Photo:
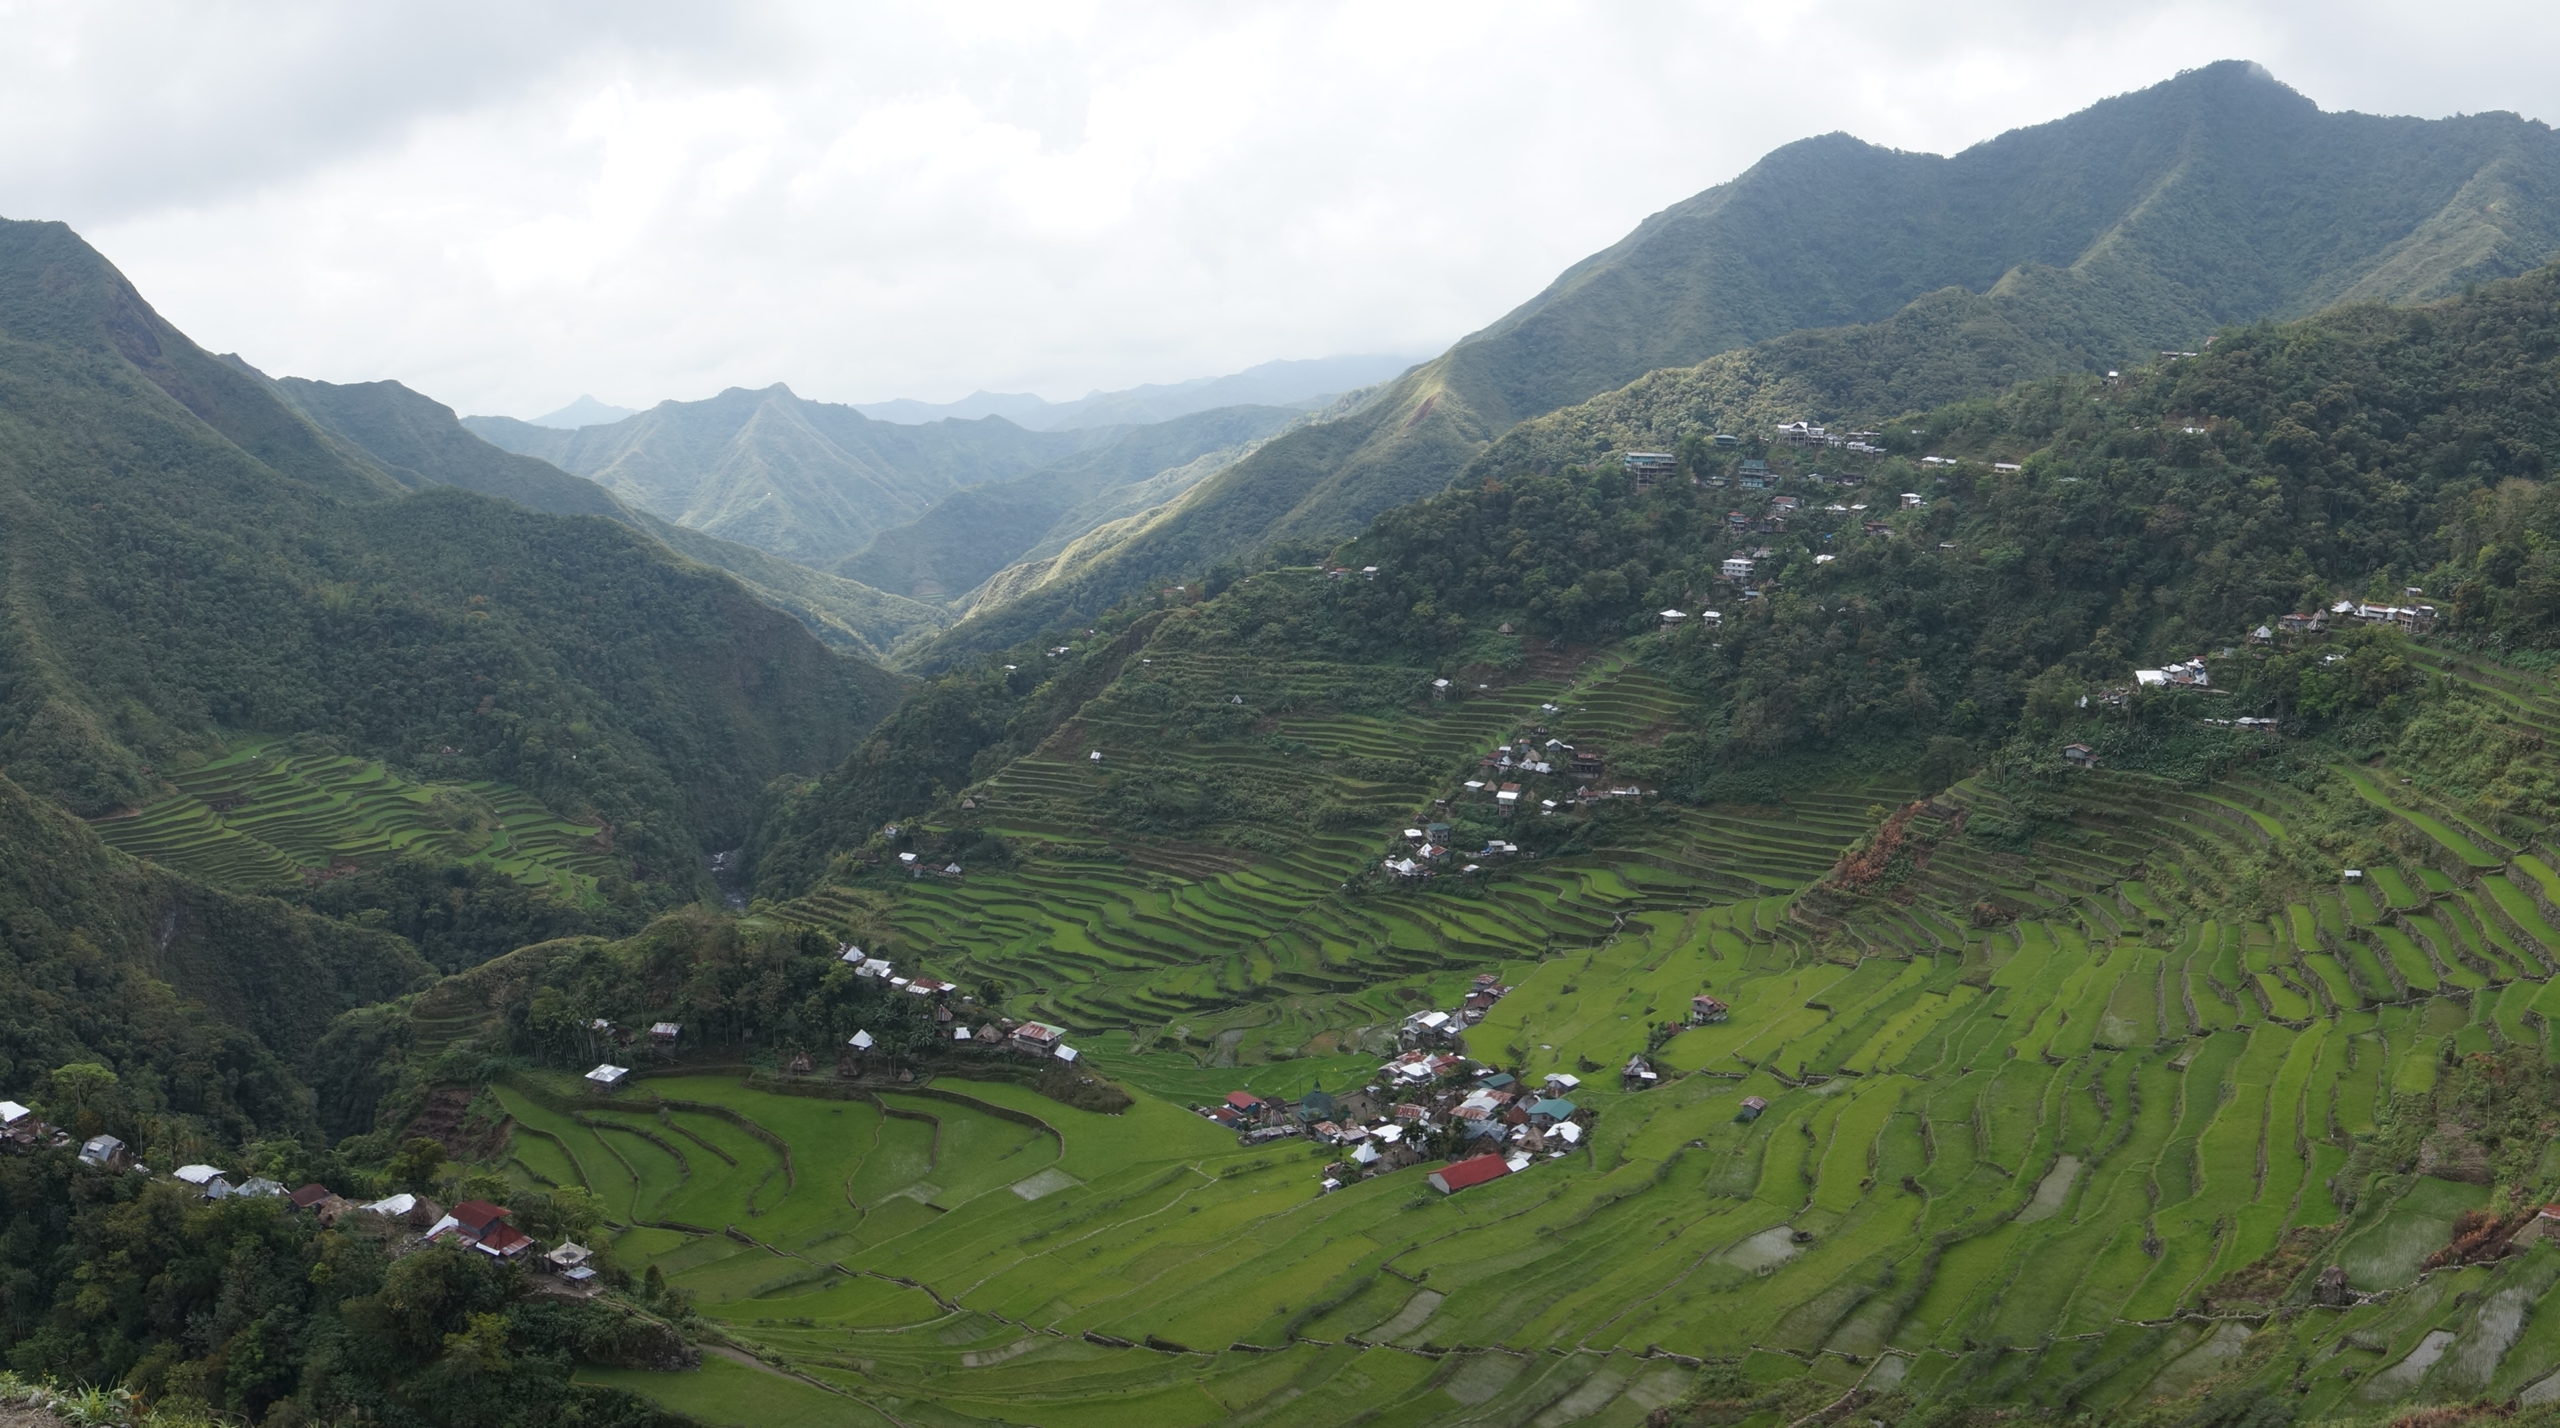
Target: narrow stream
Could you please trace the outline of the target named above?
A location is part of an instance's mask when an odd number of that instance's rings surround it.
[[[742,865],[742,847],[709,854],[704,862],[720,890],[725,905],[732,910],[743,911],[748,903],[747,888]]]

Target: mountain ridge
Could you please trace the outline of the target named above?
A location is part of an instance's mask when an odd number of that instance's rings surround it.
[[[2195,345],[2221,325],[2302,314],[2345,296],[2418,300],[2530,268],[2560,244],[2560,148],[2548,127],[2509,114],[2420,120],[2325,112],[2254,65],[2230,60],[1944,156],[1901,153],[1835,133],[1783,145],[1733,179],[1652,214],[1621,241],[1571,266],[1531,299],[1385,388],[1349,417],[1271,443],[1084,560],[1050,573],[1005,607],[983,606],[919,655],[928,666],[1088,616],[1123,595],[1275,542],[1339,537],[1373,514],[1446,485],[1493,439],[1520,421],[1668,369],[1808,331],[1877,324],[1952,288],[2008,333],[1984,369],[1992,380],[2114,365],[2152,349]],[[1890,409],[1856,409],[1870,419],[1910,407],[1872,382],[1848,397],[1891,396]],[[1906,394],[1921,406],[1964,394],[1952,383]],[[1831,401],[1817,371],[1811,396]]]

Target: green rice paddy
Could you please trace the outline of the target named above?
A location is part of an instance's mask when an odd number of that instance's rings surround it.
[[[132,813],[93,820],[100,837],[122,851],[217,885],[247,890],[292,886],[316,876],[405,854],[488,866],[526,884],[547,886],[575,899],[592,893],[596,877],[615,872],[615,861],[598,843],[599,828],[562,819],[521,790],[490,781],[419,784],[390,773],[381,763],[340,755],[293,752],[274,740],[248,740],[220,758],[172,778],[174,796]]]
[[[2374,768],[2336,768],[2337,792],[2379,811],[2406,860],[2255,907],[2232,879],[2314,820],[2307,790],[2242,776],[2200,791],[2120,772],[2076,774],[2056,796],[2069,816],[2023,851],[1962,833],[2014,812],[1994,789],[1960,784],[1911,820],[1927,864],[1890,893],[1846,894],[1822,883],[1837,855],[1908,791],[1862,783],[1762,807],[1659,808],[1615,825],[1589,850],[1500,867],[1480,883],[1383,891],[1362,881],[1388,830],[1427,815],[1491,741],[1541,717],[1569,739],[1623,748],[1678,717],[1671,693],[1620,667],[1569,671],[1395,718],[1281,717],[1293,745],[1150,745],[1103,706],[1092,720],[973,791],[981,820],[1027,851],[1010,869],[822,890],[784,912],[835,927],[884,905],[898,959],[955,981],[1002,980],[1020,1013],[1058,1020],[1139,1098],[1119,1117],[1077,1112],[1005,1083],[956,1081],[847,1101],[696,1075],[646,1078],[611,1107],[510,1088],[513,1174],[594,1188],[620,1225],[619,1262],[657,1265],[721,1330],[789,1375],[724,1360],[693,1376],[606,1375],[711,1421],[951,1424],[1642,1423],[1716,1360],[1760,1381],[1856,1382],[1869,1373],[2095,1413],[2186,1390],[2240,1360],[2293,1364],[2307,1417],[2403,1398],[2509,1394],[2560,1370],[2560,1249],[2542,1247],[2494,1269],[2419,1270],[2486,1189],[2373,1164],[2359,1148],[2402,1098],[2431,1088],[2444,1051],[2553,1046],[2554,860]],[[1598,1119],[1581,1148],[1449,1198],[1409,1171],[1318,1193],[1326,1151],[1289,1141],[1247,1149],[1180,1106],[1235,1084],[1278,1095],[1347,1082],[1406,1010],[1444,1004],[1484,969],[1514,988],[1467,1036],[1472,1053],[1524,1076],[1573,1071]],[[1178,844],[1127,837],[1092,823],[1093,746],[1117,763],[1274,762],[1370,820],[1275,847],[1233,829]],[[2210,1294],[2306,1235],[2371,1303],[2289,1316],[2198,1317]],[[1339,750],[1414,760],[1429,775],[1400,786],[1357,778]],[[1701,989],[1732,1005],[1729,1022],[1660,1033]],[[1665,1077],[1654,1090],[1619,1091],[1616,1066],[1650,1048]],[[1276,669],[1264,685],[1344,676]]]

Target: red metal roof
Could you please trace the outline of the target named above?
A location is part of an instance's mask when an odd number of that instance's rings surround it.
[[[502,1257],[510,1256],[532,1245],[531,1237],[510,1225],[498,1224],[478,1240],[478,1247],[485,1252]]]
[[[1507,1163],[1501,1155],[1485,1154],[1450,1163],[1429,1176],[1430,1183],[1445,1193],[1451,1193],[1483,1183],[1510,1173]]]
[[[315,1182],[304,1186],[294,1191],[290,1197],[290,1202],[296,1209],[310,1209],[330,1197],[331,1193],[325,1186]]]
[[[477,1234],[483,1233],[492,1224],[502,1221],[512,1213],[509,1209],[484,1201],[474,1200],[455,1205],[449,1212],[460,1226]]]
[[[1256,1108],[1263,1104],[1260,1099],[1249,1092],[1241,1090],[1228,1092],[1225,1099],[1229,1105],[1241,1111]]]

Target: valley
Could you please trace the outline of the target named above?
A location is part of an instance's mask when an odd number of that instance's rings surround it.
[[[1436,358],[1295,361],[1057,403],[984,392],[951,404],[813,402],[778,381],[630,412],[587,397],[536,422],[469,417],[398,382],[282,378],[197,345],[65,224],[0,224],[0,1004],[0,1411],[133,1428],[383,1423],[564,1428],[1439,1425],[2396,1428],[2560,1422],[2560,189],[2550,128],[2507,112],[2418,120],[2324,111],[2253,64],[2224,62],[1939,156],[1824,134],[1665,208]]]
[[[2398,1172],[2373,1146],[2472,1058],[2549,1055],[2560,882],[2547,847],[2491,832],[2494,818],[2379,766],[2307,759],[2258,734],[2227,734],[2231,771],[2202,782],[2064,766],[2058,755],[1927,798],[1852,774],[1773,803],[1614,819],[1586,847],[1402,888],[1369,884],[1370,842],[1446,784],[1332,782],[1376,808],[1334,851],[1262,853],[1202,839],[1104,864],[1039,799],[1228,749],[1119,745],[1105,704],[1078,734],[1133,767],[1035,756],[969,793],[980,826],[1037,851],[1006,871],[854,881],[769,914],[818,921],[860,899],[879,952],[969,987],[1000,979],[1012,1010],[1119,1033],[1080,1037],[1086,1061],[1138,1093],[1129,1111],[1102,1117],[973,1077],[965,1048],[916,1084],[842,1072],[644,1079],[611,1101],[502,1089],[520,1176],[592,1186],[628,1225],[616,1253],[661,1268],[724,1333],[891,1421],[1079,1420],[1060,1405],[1099,1399],[1163,1424],[1391,1413],[1420,1420],[1643,1422],[1712,1367],[1738,1399],[1814,1406],[1856,1387],[1876,1401],[1959,1391],[2111,1412],[2253,1365],[2299,1361],[2310,1404],[2343,1410],[2412,1390],[2517,1393],[2560,1371],[2560,1339],[2486,1310],[2551,1278],[2540,1256],[2474,1268],[2422,1268],[2488,1185]],[[1514,986],[1462,1039],[1469,1061],[1528,1079],[1579,1071],[1588,1139],[1558,1164],[1443,1199],[1407,1169],[1318,1192],[1322,1148],[1287,1139],[1251,1146],[1179,1109],[1233,1084],[1282,1101],[1372,1080],[1407,1011],[1449,1002],[1479,970]],[[1277,725],[1326,761],[1362,755],[1466,772],[1476,748],[1527,717],[1633,749],[1683,704],[1611,660],[1476,700]],[[2524,728],[2560,713],[2560,691],[2534,674],[2418,649],[2419,663]],[[2343,832],[2361,862],[2243,919],[2244,887],[2326,854]],[[2338,1263],[2356,1302],[2298,1317],[2271,1313],[2291,1283]],[[1254,689],[1375,687],[1382,672],[1254,667]],[[1167,653],[1125,674],[1118,698],[1160,683],[1244,678]],[[1908,810],[1882,877],[1856,882],[1877,804]],[[776,1412],[812,1387],[750,1378],[729,1389]],[[1729,1021],[1685,1025],[1702,989],[1731,1006]],[[2443,1334],[2467,1350],[2430,1368],[2412,1353]],[[1660,1083],[1622,1090],[1619,1067],[1641,1054]]]

